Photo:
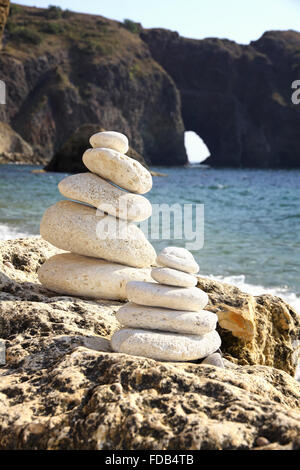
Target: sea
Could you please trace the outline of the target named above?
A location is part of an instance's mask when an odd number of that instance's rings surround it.
[[[200,225],[199,230],[204,229],[204,244],[193,253],[199,264],[201,274],[236,285],[244,291],[256,295],[268,293],[282,297],[300,313],[300,170],[215,169],[201,165],[191,165],[186,167],[156,168],[151,169],[166,175],[154,177],[153,189],[146,195],[152,204],[201,206],[204,211],[204,224]],[[67,174],[38,172],[42,167],[22,165],[0,165],[0,239],[8,239],[38,235],[40,220],[45,209],[62,198],[56,186]],[[152,243],[157,250],[168,245],[185,246],[186,239],[152,239]],[[190,215],[196,217],[194,209]]]

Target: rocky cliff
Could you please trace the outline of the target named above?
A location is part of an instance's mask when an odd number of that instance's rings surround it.
[[[1,77],[7,84],[7,105],[0,107],[0,120],[10,124],[14,130],[34,149],[34,163],[47,163],[53,155],[57,154],[77,129],[87,125],[119,130],[127,135],[135,151],[144,156],[146,162],[155,164],[164,163],[168,165],[182,164],[186,162],[183,133],[184,129],[180,111],[180,95],[172,79],[151,56],[148,46],[141,40],[138,33],[130,31],[131,27],[99,16],[78,14],[52,7],[46,9],[30,8],[13,5],[6,27],[3,50],[0,56]],[[81,156],[79,151],[73,157],[74,167],[78,166]],[[67,166],[73,171],[72,159]],[[61,165],[52,165],[54,171]]]
[[[258,41],[251,42],[249,46],[243,46],[231,41],[212,38],[201,40],[193,40],[180,37],[177,33],[160,29],[142,31],[142,37],[149,46],[152,55],[171,76],[180,92],[182,104],[182,116],[186,130],[193,130],[203,138],[211,153],[208,163],[213,166],[252,167],[300,167],[300,142],[299,137],[300,115],[300,106],[294,105],[291,100],[292,90],[291,83],[300,77],[300,33],[293,31],[266,32]]]
[[[203,138],[211,153],[208,163],[213,166],[287,168],[300,167],[299,127],[300,123],[300,105],[291,104],[292,82],[300,77],[300,33],[293,31],[268,32],[248,46],[243,46],[231,41],[216,39],[192,40],[181,37],[175,32],[160,29],[146,30],[132,21],[121,23],[97,16],[79,14],[53,7],[42,9],[13,5],[7,22],[0,59],[1,79],[5,80],[8,92],[7,105],[0,105],[0,120],[9,125],[32,149],[24,152],[24,162],[30,160],[34,163],[47,163],[55,156],[49,167],[54,171],[62,169],[76,172],[80,166],[81,153],[79,146],[72,156],[64,151],[74,133],[78,133],[87,126],[118,130],[127,134],[134,149],[145,158],[146,163],[158,165],[182,165],[187,159],[184,144],[184,130],[193,130]],[[7,142],[5,148],[0,146],[1,161],[21,161],[20,152]]]
[[[226,368],[221,369],[194,361],[190,363],[167,363],[111,352],[108,338],[119,327],[115,314],[121,303],[62,296],[46,290],[38,282],[36,273],[39,266],[57,250],[38,238],[0,242],[0,341],[6,345],[6,364],[0,367],[0,449],[108,449],[112,450],[147,449],[151,450],[174,449],[190,450],[205,449],[300,449],[300,385],[290,374],[294,374],[297,354],[293,339],[300,331],[299,319],[293,309],[276,297],[266,296],[252,297],[231,286],[203,278],[198,281],[209,296],[211,306],[219,316]]]

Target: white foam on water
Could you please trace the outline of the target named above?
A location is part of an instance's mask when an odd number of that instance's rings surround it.
[[[26,232],[21,232],[16,228],[3,224],[0,224],[0,240],[6,240],[20,238],[26,238],[30,236],[33,236],[33,234]]]
[[[216,276],[210,275],[209,277],[216,280],[224,282],[229,284],[234,285],[244,292],[254,295],[271,294],[271,295],[280,297],[284,300],[295,309],[298,314],[300,314],[300,297],[297,297],[295,293],[291,292],[288,288],[282,287],[265,287],[258,285],[253,285],[245,282],[245,275],[225,276]],[[300,382],[300,363],[299,363],[296,374],[296,379]]]
[[[300,313],[300,297],[297,297],[295,293],[291,292],[288,288],[284,287],[266,287],[258,285],[253,285],[245,282],[245,275],[221,276],[215,276],[211,275],[210,278],[224,282],[235,286],[239,288],[244,292],[257,296],[257,295],[268,294],[280,297],[284,300],[296,310],[299,315]]]

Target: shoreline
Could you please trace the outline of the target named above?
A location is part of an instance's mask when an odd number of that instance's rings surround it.
[[[298,298],[297,294],[290,290],[285,286],[268,286],[258,285],[252,284],[247,282],[246,277],[243,273],[237,273],[231,276],[225,275],[215,274],[203,272],[203,275],[213,280],[236,286],[244,292],[256,296],[266,294],[272,295],[281,298],[286,302],[292,306],[297,312],[300,316],[300,295]],[[27,239],[34,238],[38,238],[41,236],[38,234],[24,234],[24,236],[15,236],[10,238],[1,238],[1,227],[4,224],[0,224],[0,242]],[[20,235],[20,231],[15,234]]]

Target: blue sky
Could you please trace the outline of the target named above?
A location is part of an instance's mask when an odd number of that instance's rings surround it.
[[[178,31],[181,35],[193,38],[216,37],[231,39],[241,43],[247,43],[260,37],[264,31],[272,29],[300,29],[300,0],[170,0],[84,0],[29,0],[21,1],[15,3],[32,6],[47,7],[52,4],[75,11],[98,14],[113,19],[121,21],[126,18],[141,22],[144,27],[162,27]]]

